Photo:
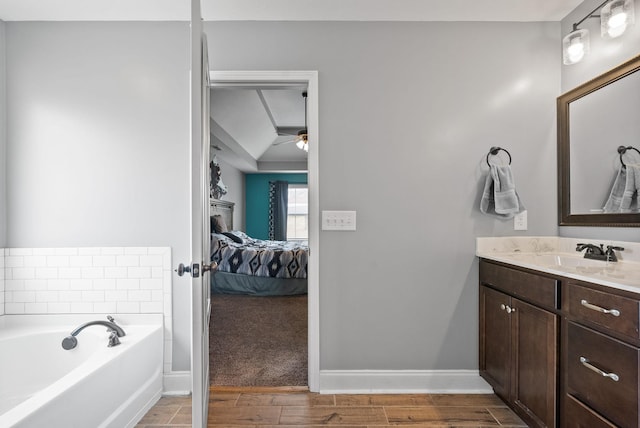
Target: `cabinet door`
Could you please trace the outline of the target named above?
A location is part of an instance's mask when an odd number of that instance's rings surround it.
[[[479,363],[481,376],[493,387],[496,394],[507,400],[509,399],[511,368],[510,360],[511,344],[510,317],[506,310],[511,301],[510,296],[481,285],[480,290],[480,359]]]
[[[556,375],[558,340],[557,315],[528,304],[514,298],[512,302],[513,354],[511,399],[514,405],[521,408],[532,420],[539,427],[554,427],[556,423]]]

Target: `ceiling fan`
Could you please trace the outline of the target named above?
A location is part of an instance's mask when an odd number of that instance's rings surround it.
[[[298,148],[308,153],[308,144],[307,121],[307,93],[305,90],[302,94],[304,101],[304,114],[305,112],[304,128],[299,130],[296,132],[288,128],[277,128],[278,136],[296,136],[293,138],[285,141],[279,142],[273,144],[274,146],[291,143],[295,143]]]

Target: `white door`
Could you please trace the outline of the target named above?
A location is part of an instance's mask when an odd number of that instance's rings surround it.
[[[191,171],[191,264],[190,273],[192,277],[191,286],[192,309],[191,350],[192,414],[192,426],[197,428],[206,427],[208,415],[209,385],[209,344],[208,346],[210,305],[209,290],[209,270],[216,267],[209,264],[209,119],[209,73],[206,38],[203,33],[200,6],[200,0],[191,0],[191,7]]]

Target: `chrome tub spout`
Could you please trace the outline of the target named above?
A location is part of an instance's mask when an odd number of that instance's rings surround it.
[[[119,337],[122,337],[126,335],[125,331],[113,321],[113,318],[109,317],[110,321],[98,320],[88,322],[81,325],[72,331],[69,336],[65,337],[62,342],[62,347],[66,350],[74,349],[77,345],[78,341],[76,337],[81,331],[90,326],[99,325],[107,327],[107,331],[109,335],[108,347],[116,346],[120,344]]]

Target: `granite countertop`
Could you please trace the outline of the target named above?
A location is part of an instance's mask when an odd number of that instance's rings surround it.
[[[581,239],[554,237],[480,237],[476,238],[476,255],[481,258],[492,260],[551,274],[594,283],[640,294],[640,243],[617,241],[611,241],[587,238]],[[624,251],[616,253],[618,257],[618,262],[609,262],[584,258],[582,253],[575,251],[578,243],[604,244],[605,248],[609,245],[623,247]]]

